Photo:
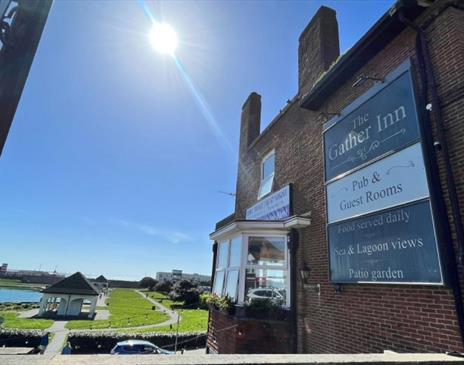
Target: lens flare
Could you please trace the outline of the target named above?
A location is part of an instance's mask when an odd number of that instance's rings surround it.
[[[174,29],[170,25],[163,23],[155,23],[149,34],[150,43],[157,52],[168,55],[173,56],[177,47],[178,42],[176,33]]]

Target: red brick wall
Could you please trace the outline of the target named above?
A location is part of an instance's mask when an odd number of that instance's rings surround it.
[[[222,313],[216,310],[210,310],[210,321],[208,335],[207,346],[215,352],[223,354],[240,353],[289,353],[290,349],[289,343],[290,339],[290,325],[288,321],[279,321],[244,319],[237,318],[233,316]]]
[[[326,232],[326,215],[323,166],[322,125],[327,119],[319,113],[300,109],[298,97],[278,117],[248,148],[242,148],[240,153],[237,185],[236,218],[244,218],[245,209],[256,202],[260,176],[260,164],[262,157],[272,149],[276,149],[276,170],[274,190],[293,182],[293,205],[295,215],[312,211],[312,225],[301,232],[301,238],[296,260],[300,268],[304,263],[312,268],[310,282],[321,285],[321,295],[303,287],[301,282],[297,282],[298,352],[313,353],[336,353],[381,352],[386,349],[404,352],[427,352],[464,351],[457,321],[453,296],[450,288],[435,286],[379,285],[343,285],[343,292],[336,292],[334,286],[329,282],[328,251]],[[461,207],[464,207],[464,93],[464,14],[460,9],[448,8],[426,27],[435,74],[442,103],[449,146]],[[362,87],[353,88],[352,84],[362,74],[384,76],[401,64],[409,56],[417,67],[414,31],[407,29],[376,55],[321,106],[320,111],[339,111],[348,105],[371,86],[368,82]],[[438,155],[441,181],[453,235],[453,248],[457,251],[442,159]],[[420,22],[433,16],[433,8],[421,16]],[[462,265],[460,263],[461,287],[464,282]],[[432,129],[436,132],[436,121],[432,120]],[[237,351],[236,347],[226,350]]]

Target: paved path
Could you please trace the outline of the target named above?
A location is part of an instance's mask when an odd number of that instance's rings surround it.
[[[96,313],[95,316],[94,320],[108,320],[110,316],[110,314],[109,310],[107,310],[97,309],[95,313]]]
[[[97,302],[97,307],[102,307],[106,306],[106,299],[109,297],[103,294],[102,295],[98,297]]]
[[[20,311],[18,314],[18,317],[21,318],[31,318],[33,317],[39,313],[39,308],[37,308],[33,309],[24,311]]]
[[[150,297],[148,297],[143,293],[138,290],[135,290],[136,292],[156,306],[159,310],[164,312],[169,315],[170,319],[162,323],[155,325],[154,326],[158,327],[171,325],[172,324],[177,324],[178,319],[180,322],[181,318],[175,311],[174,311],[162,305],[162,304]]]
[[[69,321],[55,321],[53,325],[45,331],[55,334],[54,335],[46,349],[45,354],[50,355],[60,354],[61,350],[69,332],[69,331],[65,326]]]

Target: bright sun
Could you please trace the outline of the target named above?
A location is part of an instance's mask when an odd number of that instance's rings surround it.
[[[177,37],[176,33],[173,28],[169,25],[164,23],[156,23],[151,30],[149,34],[150,43],[158,53],[167,54],[173,56],[175,51],[177,47]]]

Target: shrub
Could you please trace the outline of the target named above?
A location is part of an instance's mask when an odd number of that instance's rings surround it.
[[[221,297],[216,294],[205,294],[202,296],[204,301],[208,306],[221,311],[226,312],[230,312],[233,308],[233,303],[231,299],[227,296],[223,297]]]
[[[44,332],[37,330],[14,330],[2,329],[0,332],[0,346],[11,347],[36,347],[40,344],[40,340],[44,333]]]
[[[142,288],[148,288],[151,292],[158,283],[158,281],[151,277],[144,277],[144,278],[140,280],[139,285]]]
[[[188,280],[182,280],[175,283],[172,290],[169,294],[171,300],[176,301],[183,301],[185,306],[187,306],[198,303],[200,299],[199,289],[196,284]]]
[[[245,304],[245,309],[246,315],[251,317],[258,318],[263,318],[281,320],[286,318],[286,312],[282,306],[282,304],[276,302],[269,299],[259,299],[257,298]]]
[[[110,353],[111,349],[115,346],[117,342],[124,341],[130,339],[137,339],[149,341],[158,346],[168,350],[174,350],[175,338],[175,334],[163,333],[126,334],[123,333],[97,332],[89,332],[69,333],[68,340],[71,344],[73,354],[79,354]],[[187,333],[179,334],[178,341],[178,349],[194,349],[206,346],[206,333]]]
[[[156,286],[155,284],[154,290],[158,292],[165,293],[165,294],[169,293],[172,289],[173,284],[169,281],[162,281],[164,282],[159,282]]]

